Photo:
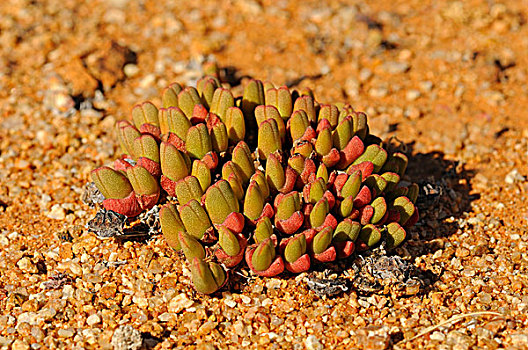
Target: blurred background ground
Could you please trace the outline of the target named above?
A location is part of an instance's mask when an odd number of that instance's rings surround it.
[[[194,346],[201,348],[252,347],[275,348],[420,348],[463,349],[528,348],[528,279],[527,275],[528,211],[526,206],[528,143],[528,1],[492,1],[249,1],[85,1],[7,1],[0,2],[0,179],[0,347],[19,349],[60,348],[112,348],[112,337],[117,328],[133,344],[159,348]],[[384,138],[396,136],[408,145],[414,157],[409,169],[412,179],[443,183],[447,190],[435,211],[425,212],[400,253],[419,269],[434,275],[425,291],[408,298],[379,294],[365,296],[353,290],[332,298],[318,298],[294,278],[252,279],[216,297],[196,296],[189,286],[182,261],[159,236],[146,243],[100,240],[83,228],[94,211],[81,203],[80,196],[91,169],[114,159],[117,149],[112,127],[116,120],[127,118],[134,103],[148,99],[159,104],[160,90],[174,80],[191,84],[202,74],[202,62],[216,62],[228,82],[242,85],[249,77],[300,88],[312,87],[318,102],[346,101],[368,114],[372,132]],[[419,332],[459,314],[491,310],[503,316],[467,317],[412,340]]]

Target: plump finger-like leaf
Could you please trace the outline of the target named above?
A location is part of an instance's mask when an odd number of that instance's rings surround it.
[[[213,293],[219,289],[224,283],[226,279],[226,275],[225,272],[221,266],[215,263],[208,263],[195,257],[192,261],[190,266],[191,276],[194,288],[200,293],[205,294],[209,294]]]
[[[142,166],[137,165],[127,169],[127,176],[133,188],[136,195],[146,195],[146,196],[154,194],[159,193],[160,189],[159,186],[159,182]]]
[[[336,242],[351,241],[355,241],[359,235],[361,229],[361,225],[357,222],[349,219],[345,219],[338,224],[333,234],[333,241]]]
[[[265,173],[267,181],[271,189],[275,191],[279,191],[284,185],[286,180],[284,168],[280,162],[279,157],[273,154],[271,154],[268,159],[266,163],[266,171]]]
[[[254,121],[254,110],[257,105],[263,105],[265,102],[264,87],[261,81],[251,79],[245,87],[244,90],[242,99],[241,108],[247,120]]]
[[[228,146],[229,141],[225,124],[218,119],[217,118],[215,123],[210,124],[209,130],[212,147],[213,151],[220,153],[226,151]]]
[[[226,122],[226,113],[228,109],[235,106],[234,99],[233,95],[229,89],[219,87],[215,90],[211,105],[210,111],[218,116],[222,121],[222,122]]]
[[[392,222],[388,224],[387,223],[386,230],[387,234],[386,245],[387,249],[391,249],[400,245],[404,240],[406,236],[405,228],[404,230],[398,223]]]
[[[161,108],[159,111],[159,117],[161,133],[163,134],[167,134],[170,132],[175,134],[181,139],[185,141],[188,130],[191,126],[189,119],[185,115],[182,110],[177,107],[171,107],[169,108]]]
[[[356,172],[348,176],[347,180],[343,186],[340,191],[341,196],[344,198],[351,196],[355,198],[359,192],[361,185],[361,175],[359,171]]]
[[[178,83],[174,83],[165,88],[162,94],[162,104],[163,108],[176,107],[178,107],[178,94],[181,92],[182,88],[180,84]]]
[[[256,225],[256,227],[254,233],[254,239],[256,243],[261,242],[265,240],[266,239],[270,238],[273,233],[273,227],[270,218],[269,218],[265,216],[261,218],[260,218]]]
[[[391,191],[396,187],[400,180],[400,176],[398,174],[391,172],[386,172],[381,175],[381,177],[387,182],[386,186],[384,190],[386,193]]]
[[[381,237],[381,233],[378,228],[371,224],[369,224],[364,226],[361,230],[358,238],[368,246],[371,247],[378,243],[380,241]]]
[[[315,149],[318,155],[322,157],[323,156],[327,155],[331,150],[333,146],[332,139],[331,131],[330,128],[325,128],[319,132],[315,145]]]
[[[263,208],[264,208],[265,200],[264,196],[263,196],[259,186],[255,181],[249,183],[245,196],[244,203],[244,215],[251,220],[256,220],[261,216]]]
[[[197,81],[197,90],[201,98],[202,104],[208,109],[211,105],[215,91],[220,86],[220,82],[216,77],[210,76],[206,76]]]
[[[281,140],[285,140],[286,130],[285,124],[278,110],[274,106],[266,105],[268,106],[260,105],[255,108],[255,116],[257,124],[260,127],[263,122],[269,119],[273,119],[277,124],[277,126]]]
[[[173,181],[178,181],[186,177],[189,173],[188,160],[186,160],[186,156],[175,147],[167,142],[162,142],[160,146],[160,160],[161,168],[163,175],[167,177]]]
[[[258,131],[258,149],[260,158],[264,160],[268,158],[270,154],[282,149],[280,134],[277,123],[274,119],[268,119],[260,124]]]
[[[352,116],[353,130],[355,135],[359,136],[363,141],[367,135],[368,131],[368,127],[366,114],[362,112],[355,112],[350,116]]]
[[[232,161],[240,168],[241,172],[241,177],[243,184],[247,184],[248,181],[255,171],[255,167],[251,156],[251,152],[248,146],[244,141],[240,141],[233,150],[232,155]]]
[[[406,195],[413,203],[416,203],[419,193],[419,188],[417,184],[415,182],[408,187],[408,191]]]
[[[310,222],[311,227],[314,228],[320,227],[325,221],[326,217],[328,214],[330,209],[326,198],[322,198],[315,204],[309,216]]]
[[[264,174],[261,170],[257,170],[251,177],[250,181],[255,181],[258,185],[261,193],[264,199],[268,198],[270,193],[269,191],[269,187]]]
[[[186,149],[189,155],[194,158],[198,159],[202,159],[207,153],[212,151],[212,146],[211,139],[208,133],[206,125],[202,123],[196,125],[189,128],[186,138]]]
[[[377,174],[372,174],[365,180],[364,184],[368,186],[371,190],[375,191],[376,196],[379,196],[385,189],[387,185],[387,182],[384,177],[381,176]]]
[[[294,147],[292,153],[293,154],[299,154],[306,158],[311,156],[314,149],[312,143],[309,141],[298,141]]]
[[[224,180],[220,180],[210,187],[205,194],[205,206],[213,224],[222,224],[230,213],[234,212],[239,212],[239,204],[231,187],[228,182]]]
[[[306,237],[304,234],[298,234],[290,239],[287,244],[284,250],[284,257],[287,262],[292,263],[294,262],[306,253],[307,246]]]
[[[393,201],[392,205],[392,209],[394,209],[398,211],[400,215],[400,219],[399,221],[400,225],[405,225],[405,224],[410,217],[414,214],[415,208],[414,204],[406,197],[404,196],[400,196]]]
[[[192,199],[185,204],[179,206],[178,210],[179,210],[180,217],[186,229],[187,233],[198,239],[202,239],[207,231],[211,228],[211,222],[208,215],[198,201]]]
[[[384,197],[377,197],[371,204],[372,207],[374,211],[371,221],[372,224],[377,224],[382,220],[385,215],[387,211],[387,205]]]
[[[160,161],[159,154],[159,148],[158,144],[156,140],[152,135],[148,134],[143,134],[134,140],[134,154],[138,157],[144,157],[149,159],[157,163],[161,162]]]
[[[365,161],[369,161],[373,163],[374,167],[374,172],[378,173],[385,163],[387,156],[387,152],[382,148],[379,145],[373,144],[368,146],[365,150],[363,154],[356,159],[353,164],[356,165]]]
[[[135,106],[132,110],[132,116],[134,124],[138,129],[144,124],[151,124],[157,126],[159,126],[158,114],[158,110],[155,105],[150,102],[145,102]]]
[[[281,197],[281,199],[277,206],[277,209],[275,217],[278,220],[285,220],[289,218],[296,212],[300,210],[300,197],[298,192],[293,191]]]
[[[347,117],[339,123],[333,132],[333,144],[337,149],[342,150],[345,148],[353,136],[353,127],[352,122],[350,117]]]
[[[384,163],[383,170],[385,172],[392,172],[397,173],[401,178],[404,174],[408,163],[408,158],[405,154],[398,152],[396,152],[390,156],[385,164]]]
[[[163,235],[170,247],[176,250],[180,250],[181,248],[178,237],[178,233],[186,230],[181,220],[178,212],[173,204],[168,203],[160,209],[159,219],[160,219],[161,228]]]
[[[271,264],[276,255],[275,248],[272,241],[270,239],[266,239],[258,244],[258,245],[254,251],[251,261],[254,269],[258,271],[263,271],[267,269]]]
[[[289,118],[288,124],[290,132],[291,140],[295,141],[302,138],[310,124],[307,113],[303,110],[299,110],[292,113],[290,120]]]
[[[293,109],[294,112],[300,110],[301,110],[305,111],[307,116],[310,123],[315,123],[317,119],[316,120],[316,115],[313,97],[309,95],[305,95],[297,98],[295,101]]]
[[[206,191],[209,186],[210,186],[211,182],[211,174],[210,170],[204,162],[200,160],[197,159],[193,161],[191,175],[192,175],[197,178],[203,191]]]
[[[292,113],[293,106],[291,94],[289,90],[286,86],[282,86],[278,88],[271,88],[266,90],[265,98],[266,104],[276,107],[280,114],[283,119],[286,120],[289,118]]]
[[[181,109],[188,119],[190,120],[193,115],[193,112],[196,105],[201,104],[201,100],[198,91],[193,87],[186,87],[178,93],[178,103],[177,107]]]
[[[96,186],[105,198],[120,199],[128,197],[133,190],[132,186],[126,176],[121,173],[110,168],[105,166],[92,170],[91,175],[92,179]]]
[[[232,143],[236,143],[244,140],[246,132],[246,127],[243,112],[237,107],[231,107],[226,110],[225,115],[225,123],[229,139]]]
[[[116,131],[119,143],[123,152],[128,155],[135,159],[137,159],[134,148],[134,140],[141,136],[140,132],[132,125],[127,121],[120,121],[116,123]]]
[[[219,244],[226,254],[230,256],[235,256],[239,254],[241,249],[239,242],[237,238],[233,232],[227,228],[223,226],[218,226]]]
[[[325,228],[314,236],[312,243],[312,249],[315,255],[316,254],[320,254],[324,252],[330,245],[332,241],[333,235],[333,229],[330,227],[325,227]]]
[[[180,243],[180,246],[184,254],[188,261],[192,261],[194,258],[203,259],[205,258],[205,250],[201,243],[194,237],[188,234],[184,231],[180,231],[178,234],[178,238]]]
[[[318,116],[318,122],[321,122],[322,119],[327,119],[332,128],[335,128],[338,124],[339,112],[338,108],[334,105],[330,105],[324,104],[326,105],[321,105]]]
[[[191,199],[195,199],[196,201],[200,201],[203,194],[203,191],[198,179],[194,176],[188,176],[183,179],[177,182],[175,186],[175,190],[176,196],[180,204],[184,204],[188,203]]]

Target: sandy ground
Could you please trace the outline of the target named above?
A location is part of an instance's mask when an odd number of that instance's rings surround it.
[[[215,1],[54,1],[9,0],[0,2],[0,182],[0,347],[18,349],[73,348],[117,348],[128,341],[130,350],[138,347],[255,348],[345,348],[528,349],[528,210],[526,206],[528,187],[528,23],[528,0],[495,1],[273,1],[233,0],[220,5]],[[128,118],[132,105],[147,99],[159,104],[160,89],[174,81],[192,84],[203,72],[204,61],[216,61],[225,80],[237,86],[251,77],[300,88],[311,87],[320,102],[346,101],[367,112],[373,133],[385,138],[395,136],[407,144],[412,157],[409,172],[414,181],[428,181],[445,189],[432,205],[425,210],[399,254],[427,276],[425,288],[415,295],[402,297],[390,289],[369,295],[353,288],[337,296],[320,298],[308,289],[302,277],[240,278],[233,287],[211,297],[197,295],[189,285],[184,260],[170,249],[159,234],[147,242],[124,242],[114,239],[101,240],[83,227],[96,212],[79,200],[92,168],[109,163],[118,153],[112,126],[116,120]]]

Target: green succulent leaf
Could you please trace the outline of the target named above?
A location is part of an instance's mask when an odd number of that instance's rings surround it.
[[[206,76],[197,81],[197,91],[201,97],[201,101],[203,105],[207,108],[211,106],[213,99],[214,94],[216,89],[220,87],[220,83],[216,77]]]
[[[236,143],[244,140],[246,132],[246,127],[243,112],[237,107],[231,107],[226,110],[225,115],[225,123],[229,139],[232,143]]]
[[[400,245],[404,240],[406,236],[406,232],[398,223],[392,222],[387,225],[386,228],[387,235],[386,244],[387,249],[391,249],[396,247]]]
[[[220,180],[213,185],[206,191],[205,198],[205,207],[211,219],[214,224],[222,224],[230,213],[235,212],[239,212],[239,203],[229,183],[224,180]]]
[[[286,86],[282,86],[278,88],[270,88],[266,90],[265,99],[266,103],[275,107],[279,112],[281,116],[285,121],[289,118],[292,113],[293,106],[291,94],[289,90]]]
[[[270,238],[273,233],[273,227],[271,221],[268,217],[263,217],[257,222],[256,227],[254,233],[254,238],[257,243],[259,243],[269,238]]]
[[[261,216],[263,208],[265,203],[265,199],[263,195],[257,182],[253,181],[249,184],[246,192],[244,202],[244,215],[251,220],[256,220]]]
[[[378,223],[382,220],[385,215],[387,211],[387,205],[384,197],[377,197],[371,204],[374,210],[374,213],[371,219],[371,223],[373,224],[377,224]]]
[[[141,166],[137,165],[136,166],[128,168],[126,172],[128,179],[132,186],[136,195],[151,195],[159,192],[160,190],[159,183],[156,178],[153,177],[148,170]]]
[[[326,105],[321,105],[318,116],[318,122],[319,122],[323,119],[324,119],[328,120],[332,128],[334,128],[338,125],[339,111],[336,105],[330,105],[324,104]]]
[[[193,199],[184,204],[179,206],[179,211],[180,217],[185,227],[187,233],[198,239],[202,239],[207,231],[212,227],[211,222],[206,212],[199,202]]]
[[[140,132],[132,125],[127,121],[119,121],[116,125],[116,131],[119,143],[123,152],[124,153],[130,156],[134,159],[138,159],[135,153],[134,140],[141,136]]]
[[[189,155],[194,158],[198,159],[202,159],[207,153],[212,151],[212,143],[206,125],[202,123],[196,125],[189,128],[186,138],[186,149]]]
[[[211,173],[205,162],[197,159],[193,161],[192,166],[191,175],[192,175],[197,178],[200,184],[202,191],[205,192],[210,185],[211,183]]]
[[[183,231],[178,232],[178,237],[180,244],[180,246],[184,254],[188,261],[192,261],[194,258],[203,259],[205,258],[205,250],[201,243],[194,237],[190,235]]]
[[[156,106],[150,102],[145,102],[135,106],[132,111],[132,116],[135,127],[139,129],[141,125],[146,124],[151,124],[157,126],[159,126],[158,114],[158,110]]]
[[[179,214],[174,205],[169,203],[161,207],[159,216],[161,228],[163,235],[170,247],[176,250],[180,250],[181,248],[178,237],[178,233],[185,231],[184,225],[180,218]]]
[[[326,217],[328,214],[330,209],[329,208],[328,202],[326,198],[322,198],[315,204],[311,212],[309,217],[311,226],[314,228],[320,227],[324,222]]]
[[[270,154],[282,149],[281,139],[277,123],[274,119],[268,119],[260,124],[258,131],[258,146],[259,154],[260,158],[264,160],[268,158]]]
[[[315,235],[315,236],[312,243],[312,249],[315,254],[320,254],[324,252],[330,245],[332,241],[333,235],[333,229],[330,227],[325,227],[325,228]]]
[[[167,134],[170,132],[175,134],[181,139],[185,141],[188,130],[191,126],[189,119],[185,115],[182,110],[177,107],[171,107],[169,108],[161,108],[159,111],[160,129],[162,134]]]
[[[201,100],[198,91],[193,87],[186,87],[178,93],[178,103],[177,107],[181,109],[188,119],[190,120],[193,114],[194,108],[196,105],[201,104]]]
[[[228,109],[235,106],[234,98],[233,95],[229,89],[219,87],[215,90],[214,95],[212,100],[210,112],[216,114],[223,121],[221,122],[226,122],[226,114]]]
[[[175,190],[176,196],[180,204],[187,204],[190,200],[195,199],[196,201],[200,201],[203,194],[203,191],[198,179],[194,176],[188,176],[183,179],[177,182],[175,186]]]
[[[392,208],[398,211],[400,215],[400,219],[399,224],[404,225],[414,213],[415,209],[414,205],[408,198],[404,196],[400,196],[394,200],[393,205],[392,203]]]
[[[128,197],[133,190],[132,186],[130,182],[124,174],[111,168],[104,166],[91,171],[91,175],[92,179],[98,189],[105,198],[119,199]]]
[[[376,244],[380,241],[381,237],[381,233],[377,227],[371,224],[369,224],[364,226],[361,230],[359,235],[359,239],[370,247],[374,246]]]
[[[289,121],[290,134],[293,141],[300,139],[304,134],[306,130],[310,125],[307,113],[303,110],[298,110],[293,113]]]
[[[176,107],[178,107],[178,95],[181,91],[182,89],[181,85],[177,83],[174,83],[165,88],[162,95],[162,104],[163,108]]]
[[[374,167],[374,173],[378,173],[385,163],[387,156],[387,152],[382,148],[379,145],[373,144],[367,147],[362,155],[357,158],[353,163],[354,166],[365,161],[369,161],[373,163]]]
[[[154,137],[149,134],[143,134],[134,140],[134,154],[138,157],[144,157],[149,159],[159,164],[160,160],[159,155],[160,153],[158,144]]]
[[[225,253],[230,256],[237,256],[240,252],[241,249],[240,244],[237,238],[233,232],[227,228],[223,226],[218,226],[219,242],[218,240],[220,246]]]
[[[309,122],[314,123],[316,122],[316,115],[314,101],[312,96],[308,95],[304,95],[297,98],[294,104],[293,111],[297,111],[302,110],[307,113],[306,114]]]
[[[296,212],[300,210],[300,197],[298,192],[293,191],[283,196],[281,201],[277,206],[277,210],[275,216],[277,220],[284,220],[288,219]]]
[[[192,261],[190,266],[191,276],[194,288],[200,293],[205,294],[209,294],[213,293],[219,289],[224,283],[226,279],[226,275],[225,272],[221,266],[215,263],[208,263],[195,257]]]
[[[285,177],[285,172],[283,167],[277,155],[271,154],[268,159],[266,163],[266,172],[265,170],[266,179],[271,189],[275,191],[279,191],[284,185],[286,180]]]
[[[336,242],[351,241],[355,241],[359,235],[361,228],[360,222],[353,221],[349,219],[345,219],[338,224],[334,232],[333,237],[333,241]]]
[[[275,248],[272,241],[270,239],[266,239],[258,244],[257,248],[254,250],[253,255],[251,261],[253,266],[255,270],[260,271],[265,271],[271,264],[276,255]]]
[[[163,141],[160,146],[160,161],[162,173],[167,177],[173,181],[178,181],[186,177],[189,173],[188,162],[186,159],[186,155],[179,151],[177,148],[170,144]]]
[[[241,171],[241,177],[243,184],[247,184],[250,178],[255,172],[255,168],[251,154],[251,152],[247,144],[243,140],[237,144],[233,150],[232,155],[232,161],[238,166]]]
[[[284,257],[288,263],[292,263],[299,259],[303,255],[306,253],[307,246],[306,237],[304,234],[298,234],[288,241],[284,251]]]

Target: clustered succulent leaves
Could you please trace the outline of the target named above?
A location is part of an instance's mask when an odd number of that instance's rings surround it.
[[[105,198],[103,207],[133,218],[163,200],[160,216],[162,231],[167,243],[175,250],[182,251],[189,263],[194,288],[201,293],[214,293],[227,282],[227,271],[244,262],[257,275],[271,277],[286,271],[297,273],[309,270],[312,264],[330,262],[348,257],[355,251],[364,251],[384,241],[388,249],[398,246],[406,238],[406,229],[417,222],[418,212],[415,203],[418,193],[418,185],[401,182],[408,162],[406,155],[398,151],[390,152],[388,145],[369,133],[366,115],[345,104],[319,104],[310,90],[297,91],[252,79],[245,87],[242,96],[237,96],[214,76],[207,76],[198,81],[196,88],[172,84],[163,91],[161,109],[148,101],[135,106],[132,111],[132,121],[118,121],[116,129],[123,155],[114,162],[113,168],[104,166],[92,171],[92,179]]]

